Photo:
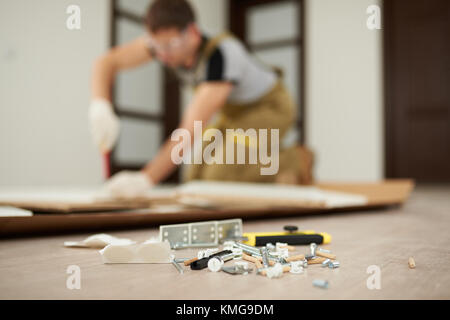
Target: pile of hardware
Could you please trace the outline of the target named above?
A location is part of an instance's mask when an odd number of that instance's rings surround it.
[[[177,259],[176,263],[183,262],[185,266],[189,266],[193,270],[201,270],[207,268],[213,272],[223,271],[232,274],[247,274],[253,272],[253,268],[249,266],[249,262],[255,266],[257,274],[273,278],[281,277],[286,271],[295,274],[301,274],[308,265],[315,264],[320,264],[324,267],[334,269],[339,267],[340,263],[336,260],[336,256],[329,251],[318,247],[315,243],[310,243],[310,252],[307,254],[301,254],[289,255],[296,248],[285,243],[267,244],[263,247],[259,248],[238,242],[234,241],[225,241],[223,245],[223,250],[218,252],[218,248],[200,250],[197,257],[190,259]],[[225,266],[225,261],[236,260],[233,266]]]
[[[189,266],[191,270],[202,270],[207,268],[212,272],[224,272],[235,275],[247,275],[255,270],[256,274],[270,278],[279,278],[285,273],[302,274],[307,266],[316,264],[332,269],[339,268],[340,264],[336,259],[336,255],[325,249],[321,248],[313,241],[317,239],[322,243],[329,243],[331,237],[323,232],[319,234],[312,231],[298,232],[296,227],[290,226],[285,227],[286,232],[279,234],[242,234],[242,220],[238,219],[213,221],[174,225],[160,226],[160,241],[170,243],[171,248],[176,250],[186,248],[202,248],[198,252],[196,257],[191,258],[173,259],[172,262],[181,274],[184,270],[180,263]],[[309,244],[310,251],[305,254],[293,253],[297,250],[294,245]],[[327,288],[329,283],[325,280],[314,280],[313,285],[323,288]],[[280,242],[270,243],[268,239],[286,239],[292,242]],[[231,260],[235,261],[232,265],[224,263]],[[218,246],[223,246],[220,252]]]

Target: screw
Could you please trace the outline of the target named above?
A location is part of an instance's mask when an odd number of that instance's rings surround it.
[[[328,265],[328,267],[332,269],[339,268],[340,264],[338,261],[331,262],[331,260]]]
[[[251,246],[236,242],[234,245],[235,246],[242,249],[245,252],[251,254],[255,254],[259,255],[260,254],[259,250],[255,247]]]
[[[234,255],[234,259],[240,259],[242,258],[243,250],[240,248],[232,248],[231,251],[232,251]]]
[[[316,255],[316,251],[317,245],[316,243],[312,243],[310,244],[311,256],[315,257]]]
[[[303,262],[303,267],[306,268],[308,267],[308,263],[306,259],[305,259],[301,262]]]
[[[330,265],[328,264],[332,261],[330,259],[326,259],[326,260],[322,262],[322,267],[326,267]]]
[[[183,270],[181,266],[176,262],[174,261],[176,260],[172,260],[172,264],[173,264],[180,274],[183,274]]]

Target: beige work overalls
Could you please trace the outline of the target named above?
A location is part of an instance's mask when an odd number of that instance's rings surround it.
[[[214,180],[248,182],[277,182],[277,177],[286,176],[298,177],[300,168],[299,152],[294,146],[283,150],[279,148],[279,169],[276,175],[261,175],[261,167],[268,167],[268,164],[261,164],[258,157],[257,164],[237,164],[235,150],[235,161],[231,164],[225,164],[226,152],[225,147],[227,138],[225,129],[241,129],[246,130],[252,128],[259,132],[259,129],[267,129],[268,143],[268,154],[270,155],[271,146],[270,135],[270,129],[279,129],[279,141],[281,142],[286,133],[295,122],[296,116],[296,109],[293,101],[283,83],[281,70],[274,68],[279,77],[276,84],[272,89],[257,101],[246,104],[232,104],[228,103],[220,110],[217,121],[207,128],[215,128],[220,130],[224,136],[223,147],[223,164],[190,164],[184,180]],[[231,36],[227,32],[208,41],[200,55],[200,62],[206,61],[221,41]],[[234,143],[245,143],[247,161],[249,152],[248,148],[258,148],[258,143],[251,143],[247,138],[245,142],[233,138]],[[203,143],[203,148],[209,143]]]

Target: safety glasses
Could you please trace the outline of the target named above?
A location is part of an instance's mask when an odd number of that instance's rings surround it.
[[[162,44],[157,43],[155,39],[154,39],[149,35],[147,40],[150,47],[158,53],[161,54],[166,54],[171,53],[181,48],[185,43],[187,35],[187,28],[182,31],[181,30],[181,35],[177,37],[175,37],[169,40],[168,43]]]

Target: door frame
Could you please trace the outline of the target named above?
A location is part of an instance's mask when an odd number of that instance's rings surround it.
[[[393,105],[395,90],[392,89],[392,72],[394,65],[392,57],[392,52],[393,48],[392,44],[393,38],[390,32],[386,32],[386,30],[391,30],[392,22],[392,2],[383,0],[382,2],[383,36],[382,44],[383,46],[383,75],[384,97],[384,147],[384,174],[385,178],[395,178],[395,156],[394,125],[394,118]]]
[[[299,98],[296,102],[300,116],[300,117],[296,122],[296,126],[299,133],[299,139],[298,143],[305,144],[306,140],[306,115],[305,98],[306,94],[305,89],[305,33],[305,9],[304,0],[229,0],[228,13],[230,31],[241,40],[249,51],[252,52],[251,47],[247,39],[246,21],[245,19],[247,10],[254,6],[273,3],[290,2],[294,2],[298,3],[299,15],[298,23],[299,37],[292,41],[284,41],[284,40],[268,42],[258,46],[258,48],[276,48],[288,44],[294,44],[298,45],[300,49],[298,55],[298,86]]]
[[[162,105],[162,113],[150,113],[133,111],[121,110],[116,101],[115,86],[113,85],[111,89],[111,97],[114,109],[117,115],[147,121],[156,122],[162,125],[161,145],[178,126],[180,119],[180,104],[181,98],[180,85],[179,81],[174,72],[163,66],[162,79]],[[117,0],[112,0],[110,8],[110,35],[109,42],[111,48],[117,45],[117,38],[116,21],[120,18],[139,25],[144,25],[144,16],[140,16],[130,12],[120,9]],[[113,149],[109,160],[110,172],[111,175],[123,170],[140,170],[146,164],[138,163],[118,163],[115,159]],[[178,167],[175,172],[170,175],[164,182],[176,183],[180,181],[180,171]]]

